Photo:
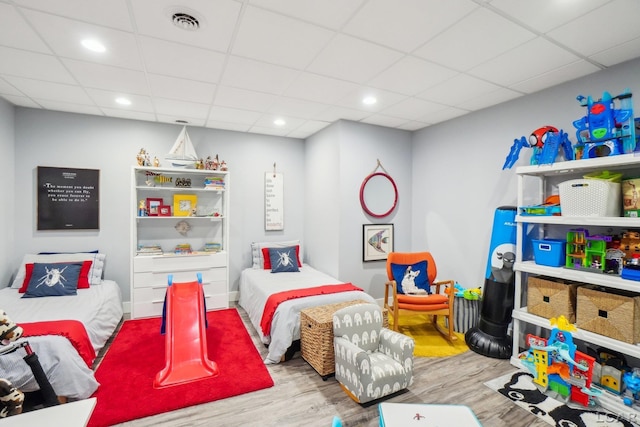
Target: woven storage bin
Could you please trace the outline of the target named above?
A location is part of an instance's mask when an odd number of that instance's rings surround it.
[[[559,190],[561,210],[562,216],[580,216],[611,217],[620,216],[621,208],[621,184],[619,183],[596,179],[576,179],[563,182],[559,184]]]
[[[321,376],[329,376],[335,372],[335,359],[333,343],[333,314],[338,310],[342,308],[357,304],[368,303],[367,301],[359,300],[350,301],[314,307],[302,310],[300,315],[301,323],[300,335],[301,355]],[[383,308],[383,326],[388,328],[388,314],[387,310]]]
[[[530,276],[527,282],[527,308],[529,313],[549,319],[563,315],[570,323],[575,323],[576,319],[576,291],[579,286],[575,283],[558,279],[554,279]]]
[[[578,288],[577,295],[576,326],[582,329],[606,336],[621,341],[632,344],[640,343],[640,295],[633,293],[608,289],[606,291],[592,286],[582,286]]]

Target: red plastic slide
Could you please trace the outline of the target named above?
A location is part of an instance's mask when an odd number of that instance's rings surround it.
[[[210,377],[217,376],[219,372],[217,364],[208,358],[205,319],[204,299],[202,285],[197,281],[192,282],[174,283],[168,287],[166,299],[166,339],[165,350],[166,366],[157,374],[153,384],[154,388],[161,388],[198,380]]]

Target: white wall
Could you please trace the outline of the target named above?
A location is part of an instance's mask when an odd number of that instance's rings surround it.
[[[131,166],[135,165],[135,156],[142,146],[153,156],[163,157],[173,144],[181,128],[177,125],[117,119],[22,108],[17,108],[15,116],[15,155],[9,158],[19,166],[15,171],[16,188],[14,209],[15,241],[9,257],[11,271],[16,270],[24,253],[55,250],[68,251],[98,249],[107,254],[106,278],[116,280],[122,288],[124,301],[129,301],[129,279],[130,259],[129,226],[135,207],[129,206]],[[303,140],[201,128],[189,128],[189,133],[198,154],[204,157],[217,154],[228,163],[230,174],[230,263],[231,291],[237,291],[240,270],[251,265],[250,241],[299,238],[303,231],[303,205],[300,198],[304,190],[304,145]],[[36,231],[36,193],[35,182],[37,166],[74,167],[100,170],[100,231]],[[284,175],[285,230],[281,232],[264,232],[264,172],[273,171],[273,162]]]
[[[363,224],[394,224],[395,250],[410,250],[410,223],[412,204],[411,171],[411,132],[342,120],[306,140],[307,184],[305,223],[305,245],[310,262],[315,267],[362,288],[376,298],[383,296],[386,277],[384,261],[363,262]],[[386,218],[375,218],[367,215],[360,205],[359,194],[362,181],[376,169],[378,158],[384,168],[395,181],[399,194],[398,207]]]
[[[412,245],[414,250],[426,249],[432,251],[438,264],[440,278],[458,280],[465,288],[483,285],[494,213],[498,206],[516,204],[516,179],[514,169],[501,171],[513,141],[545,125],[552,125],[567,132],[572,143],[577,142],[572,122],[586,115],[586,109],[580,106],[576,98],[579,94],[600,98],[605,90],[616,96],[629,87],[634,95],[634,109],[636,118],[640,116],[640,60],[636,60],[519,99],[415,132],[413,136],[413,184],[415,199],[412,221],[413,226]],[[516,166],[530,164],[531,149],[522,149]]]
[[[15,250],[14,245],[14,225],[15,211],[12,207],[15,196],[14,187],[14,172],[15,168],[14,155],[14,142],[15,138],[14,131],[14,107],[3,99],[0,99],[0,153],[0,181],[2,184],[2,199],[4,203],[4,208],[0,210],[0,287],[4,287],[9,281],[13,271],[10,261]]]

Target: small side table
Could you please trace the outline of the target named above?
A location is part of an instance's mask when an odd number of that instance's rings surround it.
[[[316,370],[323,380],[327,379],[335,373],[335,358],[333,344],[333,314],[339,309],[353,305],[370,302],[362,300],[353,300],[344,302],[319,306],[301,310],[300,318],[301,322],[300,336],[301,352],[302,357]],[[382,308],[383,316],[383,326],[388,328],[388,313],[386,309]]]
[[[0,419],[0,427],[28,427],[39,426],[62,427],[86,427],[96,404],[96,397],[67,403],[39,409]]]

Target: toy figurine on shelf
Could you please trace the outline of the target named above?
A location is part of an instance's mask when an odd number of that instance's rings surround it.
[[[138,216],[142,217],[147,216],[147,214],[145,200],[140,200],[138,210]]]
[[[211,158],[211,156],[207,156],[206,160],[205,161],[204,166],[206,170],[214,170],[213,167],[213,162]]]
[[[503,166],[502,170],[511,168],[519,158],[519,154],[522,148],[532,148],[533,152],[531,156],[530,163],[532,165],[553,164],[561,149],[564,156],[565,160],[574,160],[573,149],[569,140],[567,133],[552,126],[547,125],[533,131],[528,140],[524,135],[519,139],[515,139],[513,144]]]
[[[147,157],[146,150],[143,148],[141,148],[136,157],[137,162],[139,166],[145,166],[145,161],[146,155]]]
[[[223,171],[227,171],[228,169],[226,161],[222,160],[222,162],[220,164],[220,170]]]
[[[158,158],[156,157],[158,156],[154,156],[153,162],[153,166],[156,167],[160,167],[160,162]]]
[[[202,158],[200,158],[195,164],[195,168],[200,170],[204,169],[204,162]]]

